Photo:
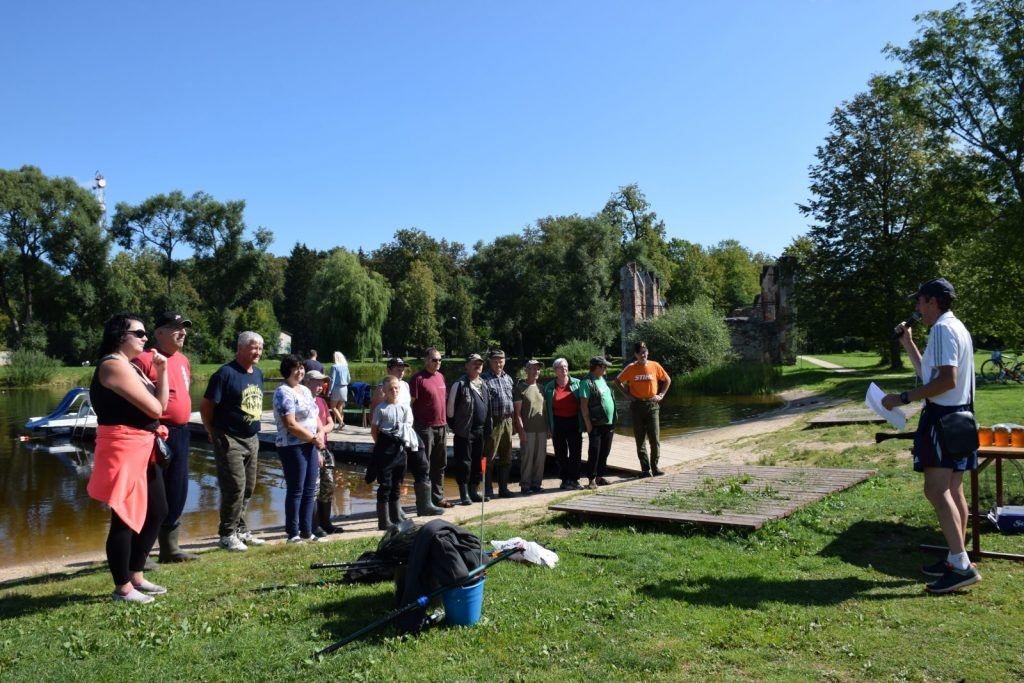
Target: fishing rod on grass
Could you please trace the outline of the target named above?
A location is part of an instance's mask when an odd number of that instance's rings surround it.
[[[445,592],[471,583],[488,568],[502,561],[523,550],[520,546],[505,549],[495,555],[492,559],[470,571],[465,578],[452,585],[442,586],[427,594],[398,608],[390,613],[327,647],[314,653],[314,657],[319,657],[333,652],[347,644],[395,620],[399,617],[416,609],[425,608],[433,598]]]
[[[355,561],[329,562],[317,563],[311,563],[309,567],[311,569],[353,568],[368,568],[401,567],[406,563],[387,560],[357,560]]]

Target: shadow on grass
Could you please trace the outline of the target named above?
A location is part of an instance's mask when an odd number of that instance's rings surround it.
[[[873,569],[890,576],[901,577],[915,577],[919,575],[920,554],[919,545],[924,542],[942,544],[941,538],[935,528],[912,526],[904,523],[873,520],[863,520],[852,524],[817,554],[822,557],[834,557],[854,566]]]
[[[359,595],[324,604],[321,608],[326,619],[323,628],[336,642],[383,618],[398,609],[393,583],[387,584],[391,589],[375,595]],[[398,633],[391,621],[353,641],[353,645],[358,642],[377,642],[386,637],[395,637]],[[330,641],[314,646],[317,650],[330,646]]]
[[[906,597],[902,594],[878,593],[879,590],[903,588],[918,582],[907,580],[878,582],[849,577],[826,579],[786,580],[769,580],[759,576],[729,577],[708,576],[684,581],[666,581],[642,587],[640,591],[653,598],[678,600],[697,605],[716,607],[732,607],[755,609],[774,603],[810,606],[832,606],[854,598],[861,600],[885,600]]]
[[[78,605],[94,603],[111,602],[110,594],[82,593],[64,593],[45,596],[37,596],[15,593],[0,597],[0,613],[3,619],[13,619],[64,607],[71,603]]]
[[[98,562],[82,563],[83,568],[76,571],[41,574],[0,582],[0,590],[5,590],[22,587],[56,583],[76,579],[98,573],[104,573],[108,571],[107,562]]]

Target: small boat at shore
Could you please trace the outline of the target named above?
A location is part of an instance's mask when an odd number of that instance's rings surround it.
[[[89,398],[89,389],[82,387],[77,387],[67,392],[56,408],[49,415],[29,418],[24,425],[25,429],[34,433],[48,435],[75,435],[80,431],[88,429],[94,430],[97,424],[97,419]]]

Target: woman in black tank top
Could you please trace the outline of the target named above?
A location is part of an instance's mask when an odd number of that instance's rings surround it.
[[[108,564],[115,583],[114,600],[144,603],[153,602],[152,595],[167,592],[164,588],[145,580],[143,569],[167,510],[161,471],[152,458],[155,431],[169,399],[165,357],[154,350],[153,365],[159,376],[155,385],[129,361],[143,351],[147,337],[141,317],[121,312],[106,322],[100,349],[100,357],[90,385],[90,400],[97,415],[97,431],[93,470],[88,487],[90,496],[111,506],[111,523],[106,544]]]

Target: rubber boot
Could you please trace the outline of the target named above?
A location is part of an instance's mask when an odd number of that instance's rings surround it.
[[[491,471],[489,468],[484,474],[484,482],[483,501],[490,501],[494,496]]]
[[[331,501],[317,502],[317,508],[319,520],[319,527],[328,534],[340,533],[344,530],[340,527],[334,526],[331,522]]]
[[[514,497],[516,494],[509,489],[508,487],[510,472],[510,465],[504,465],[499,468],[498,478],[499,484],[499,497],[504,498]]]
[[[390,500],[388,504],[392,522],[397,524],[406,520],[407,518],[402,508],[400,500],[396,499],[397,500]]]
[[[392,522],[389,516],[389,506],[387,502],[378,502],[376,508],[377,512],[378,526],[378,530],[386,530],[391,526]]]
[[[161,527],[158,535],[159,543],[159,563],[174,563],[192,561],[200,559],[198,555],[186,552],[180,549],[178,542],[179,531],[177,527],[171,528],[165,527]]]
[[[460,495],[460,504],[466,506],[471,505],[472,501],[469,493],[469,489],[467,484],[458,484]]]
[[[468,494],[471,502],[478,503],[484,501],[478,489],[480,483],[479,479],[475,480],[470,480],[468,487]]]
[[[418,516],[435,516],[443,514],[443,510],[433,505],[431,501],[431,486],[429,481],[421,481],[414,484],[415,495],[416,499],[416,508]]]

